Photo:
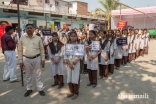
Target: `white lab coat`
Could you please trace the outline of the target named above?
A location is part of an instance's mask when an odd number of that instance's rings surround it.
[[[149,47],[149,33],[148,33],[146,34],[145,35],[145,47]]]
[[[123,51],[123,56],[128,56],[128,50],[125,49],[128,49],[128,43],[129,45],[128,40],[127,38],[127,45],[123,46],[122,45]],[[126,37],[126,35],[122,35],[122,37]]]
[[[105,58],[108,51],[109,53],[110,41],[108,41],[108,42],[104,49],[102,49],[101,56],[101,62],[98,64],[104,65],[108,65],[108,61],[105,61]],[[105,40],[102,40],[102,44],[103,44]],[[109,57],[108,56],[108,58],[109,58]]]
[[[134,35],[130,35],[132,36],[128,36],[128,40],[130,45],[128,52],[128,53],[132,53],[133,46],[132,42],[134,38]]]
[[[143,34],[142,36],[141,34],[140,41],[140,49],[144,49],[145,45],[145,34]]]
[[[57,65],[53,63],[51,59],[53,58],[54,60],[58,60],[58,58],[63,56],[64,48],[63,46],[60,51],[59,50],[58,54],[53,55],[49,46],[48,47],[48,52],[50,59],[51,63],[50,61],[50,67],[51,75],[53,76],[60,75],[64,75],[64,68],[63,59],[62,57],[60,61]]]
[[[117,46],[116,44],[116,49],[114,55],[116,60],[117,59],[122,59],[122,55],[123,51],[122,46]],[[118,38],[118,37],[117,36],[117,38]]]
[[[136,50],[139,50],[140,40],[140,36],[138,36],[139,34],[136,36],[135,42],[136,40]]]
[[[74,64],[74,70],[70,69],[70,68],[67,64],[67,83],[79,84],[78,83],[80,75],[80,62],[79,60],[76,64],[75,66]],[[64,57],[65,61],[67,58],[70,62],[71,63],[77,59],[79,58],[83,59],[82,58],[81,56],[74,56],[68,55],[70,56],[65,55]]]
[[[114,51],[116,48],[116,39],[114,39],[114,41],[111,45],[109,51],[110,49],[110,55],[109,64],[114,64],[114,55],[112,58],[112,55]]]

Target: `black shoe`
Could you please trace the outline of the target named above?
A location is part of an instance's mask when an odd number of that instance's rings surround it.
[[[27,90],[27,91],[24,95],[24,97],[28,97],[33,91],[34,90]]]
[[[96,84],[94,84],[93,83],[92,88],[94,88],[98,85]]]
[[[62,85],[60,85],[59,84],[58,89],[60,89],[64,86]]]
[[[86,85],[89,86],[93,85],[93,83],[91,82],[88,84]]]
[[[51,85],[51,87],[54,87],[58,85],[59,84],[55,84]]]
[[[39,93],[41,96],[45,96],[45,92],[43,91],[39,91]]]

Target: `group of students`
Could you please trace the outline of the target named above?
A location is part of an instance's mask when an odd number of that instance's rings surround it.
[[[59,89],[63,87],[64,85],[64,75],[65,73],[64,68],[64,64],[68,65],[67,66],[67,81],[69,88],[70,92],[71,93],[67,95],[67,97],[72,99],[73,100],[77,98],[79,93],[80,81],[80,75],[81,73],[85,74],[88,73],[88,76],[89,82],[86,86],[92,86],[94,89],[97,85],[98,81],[97,75],[98,77],[98,69],[99,71],[99,79],[107,79],[109,74],[110,75],[114,73],[114,67],[115,65],[115,69],[119,70],[121,64],[124,65],[134,60],[140,56],[144,56],[144,53],[148,55],[149,39],[149,34],[147,33],[147,29],[142,30],[134,29],[129,30],[125,29],[121,31],[120,30],[112,31],[114,30],[102,31],[102,30],[97,32],[93,30],[90,30],[87,34],[87,32],[82,33],[82,34],[81,38],[79,38],[77,32],[74,30],[70,30],[72,31],[68,33],[68,40],[66,44],[84,44],[85,49],[84,52],[84,56],[74,55],[66,55],[65,52],[66,45],[62,43],[59,39],[59,36],[57,32],[53,32],[52,35],[52,40],[48,45],[48,54],[50,58],[51,62],[50,63],[50,68],[51,74],[54,78],[54,84],[50,86],[54,87],[58,85]],[[117,39],[122,37],[127,38],[127,45],[121,46],[119,46],[116,41]],[[93,40],[94,41],[99,41],[100,43],[100,50],[96,51],[91,49]]]

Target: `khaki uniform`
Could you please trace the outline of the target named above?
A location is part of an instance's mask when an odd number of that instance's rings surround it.
[[[43,83],[41,79],[41,60],[44,61],[45,59],[44,49],[43,44],[41,38],[35,35],[33,35],[31,39],[30,39],[28,35],[26,35],[22,37],[21,38],[19,42],[18,52],[19,56],[18,54],[19,63],[23,63],[25,67],[26,74],[27,90],[32,90],[32,75],[34,71],[36,78],[36,83],[38,91],[42,91],[43,89]]]

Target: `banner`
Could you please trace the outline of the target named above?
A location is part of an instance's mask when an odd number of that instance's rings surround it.
[[[123,46],[127,45],[127,38],[116,38],[116,42],[118,46]]]
[[[156,30],[148,30],[148,33],[151,35],[156,35]]]
[[[80,44],[74,44],[76,45],[70,44],[66,44],[65,54],[67,55],[71,55],[84,56],[84,45]]]
[[[100,50],[100,42],[98,41],[93,41],[92,44],[92,50],[96,50],[96,51]]]
[[[127,26],[127,22],[122,20],[119,20],[118,22],[118,26],[117,27],[121,29],[128,27]]]
[[[51,34],[52,34],[50,29],[42,29],[44,30],[40,30],[42,31],[42,35],[45,36],[51,36]]]

